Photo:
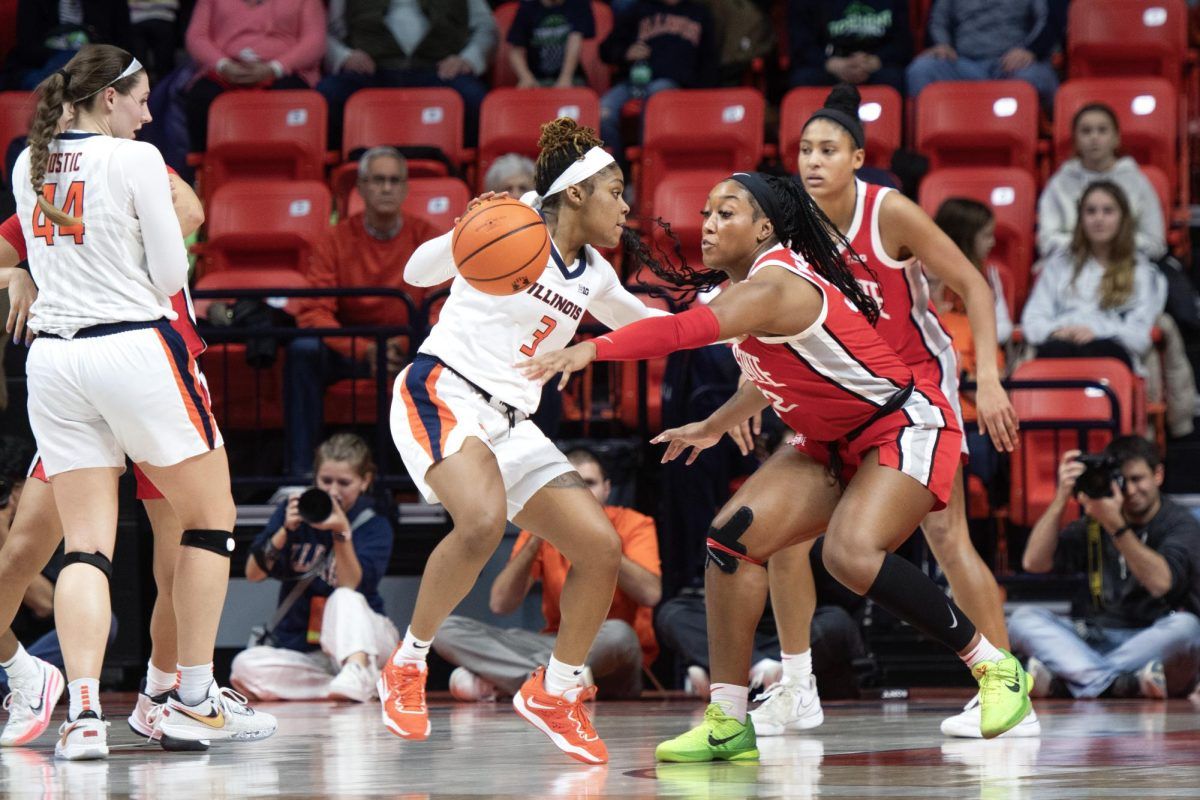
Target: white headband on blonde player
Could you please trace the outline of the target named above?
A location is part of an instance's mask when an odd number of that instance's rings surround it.
[[[534,191],[528,192],[520,198],[522,202],[536,209],[540,209],[546,198],[562,191],[571,185],[578,184],[596,174],[611,164],[615,163],[615,158],[601,147],[596,146],[591,148],[581,159],[575,161],[554,180],[545,195],[539,195]]]
[[[135,74],[143,69],[143,66],[135,56],[130,63],[118,76],[108,83],[91,93],[72,102],[80,102],[109,87],[122,80]]]

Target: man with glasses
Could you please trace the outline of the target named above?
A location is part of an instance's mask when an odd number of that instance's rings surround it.
[[[415,249],[422,243],[442,233],[425,220],[401,210],[408,191],[406,159],[391,146],[367,149],[359,161],[357,189],[364,201],[366,210],[348,217],[329,230],[316,247],[306,274],[312,289],[359,288],[402,289],[419,306],[428,290],[405,284],[402,269]],[[323,416],[325,387],[341,379],[374,377],[378,364],[376,340],[357,337],[295,338],[289,346],[285,369],[284,399],[290,475],[311,474],[314,447],[320,439]],[[408,308],[397,298],[362,296],[358,297],[308,298],[299,303],[298,325],[302,328],[333,328],[345,326],[392,326],[408,324]],[[386,366],[390,376],[399,372],[407,360],[407,341],[397,336],[387,342]]]

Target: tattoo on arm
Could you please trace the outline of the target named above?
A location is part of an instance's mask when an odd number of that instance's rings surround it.
[[[572,470],[557,477],[548,482],[543,488],[587,488],[585,483],[577,471]]]

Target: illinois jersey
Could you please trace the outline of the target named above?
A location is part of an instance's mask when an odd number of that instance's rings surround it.
[[[49,219],[38,206],[30,182],[30,154],[27,148],[19,157],[12,173],[17,212],[28,248],[28,260],[40,294],[31,311],[33,330],[69,338],[81,329],[113,322],[142,322],[177,317],[169,298],[184,287],[187,277],[187,260],[174,211],[162,155],[150,144],[91,133],[66,132],[51,142],[43,192],[64,212],[82,220],[82,224],[61,226]]]
[[[524,377],[514,366],[536,354],[568,347],[586,313],[591,313],[601,323],[613,329],[661,312],[650,309],[622,286],[613,267],[594,249],[586,245],[570,264],[553,247],[545,271],[527,290],[511,296],[494,296],[478,291],[455,272],[451,252],[451,232],[418,247],[405,269],[405,281],[418,286],[435,285],[453,276],[451,291],[438,320],[418,352],[434,357],[499,400],[528,415],[536,410],[541,394],[541,384]]]
[[[856,204],[854,218],[846,237],[874,274],[870,274],[859,261],[847,259],[859,284],[880,306],[880,316],[875,328],[909,366],[936,357],[952,347],[951,338],[938,317],[930,299],[929,287],[920,263],[914,257],[898,262],[886,253],[879,227],[879,215],[884,199],[892,189],[856,180]]]

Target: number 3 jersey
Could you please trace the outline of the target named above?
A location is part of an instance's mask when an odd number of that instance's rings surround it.
[[[515,365],[537,355],[569,346],[586,312],[592,314],[601,324],[614,329],[648,316],[665,313],[650,309],[623,287],[612,265],[592,247],[586,245],[572,264],[564,260],[553,246],[545,271],[528,289],[510,296],[493,296],[477,290],[455,271],[451,250],[451,232],[423,244],[415,252],[405,268],[405,281],[416,286],[432,286],[453,277],[450,294],[433,329],[418,351],[435,357],[498,400],[530,415],[536,410],[541,394],[541,384],[524,378]]]
[[[169,298],[187,285],[187,260],[172,202],[166,168],[159,151],[150,144],[90,133],[70,132],[58,135],[50,144],[43,194],[69,215],[82,220],[82,225],[57,225],[38,208],[30,179],[30,150],[23,151],[14,165],[13,183],[17,212],[28,249],[28,261],[40,294],[31,311],[33,330],[71,338],[80,329],[104,323],[177,318]]]

